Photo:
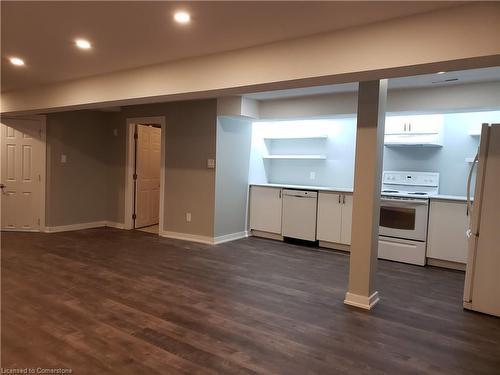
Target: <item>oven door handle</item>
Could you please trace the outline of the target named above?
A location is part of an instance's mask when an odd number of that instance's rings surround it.
[[[392,203],[396,203],[397,205],[404,206],[426,205],[428,205],[428,201],[406,200],[395,199],[385,198],[381,198],[381,203],[383,202]]]

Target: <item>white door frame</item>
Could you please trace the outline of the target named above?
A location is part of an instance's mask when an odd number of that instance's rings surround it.
[[[46,115],[34,115],[32,116],[1,116],[0,121],[6,119],[10,119],[17,120],[21,119],[35,121],[40,121],[41,125],[41,129],[40,140],[42,144],[41,166],[40,177],[40,194],[39,215],[40,223],[38,232],[46,232],[45,218],[46,220],[46,166],[47,154],[46,131]],[[1,132],[0,133],[0,137],[2,137]]]
[[[165,147],[166,121],[165,116],[157,116],[153,117],[126,118],[126,157],[125,190],[124,229],[133,229],[134,225],[132,217],[134,210],[133,204],[134,200],[134,181],[133,176],[134,172],[135,148],[134,132],[136,124],[157,124],[161,125],[161,151],[160,174],[159,229],[160,234],[164,230],[163,226],[164,220],[164,201],[165,179]]]

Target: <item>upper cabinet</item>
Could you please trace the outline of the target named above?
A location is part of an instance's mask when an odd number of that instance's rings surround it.
[[[387,116],[385,122],[385,146],[432,146],[437,147],[442,146],[442,132],[444,119],[442,115],[417,115],[413,116]]]

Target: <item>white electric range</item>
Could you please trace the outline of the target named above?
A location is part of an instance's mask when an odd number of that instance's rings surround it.
[[[382,179],[382,194],[380,208],[379,241],[378,258],[385,259],[424,266],[426,262],[426,248],[429,202],[429,197],[439,193],[439,173],[396,171],[384,171]]]

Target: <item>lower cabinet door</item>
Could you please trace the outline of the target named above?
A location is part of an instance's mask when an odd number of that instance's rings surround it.
[[[353,200],[353,196],[344,194],[342,201],[342,214],[341,237],[341,244],[351,245],[351,236],[352,220]]]
[[[262,231],[277,234],[281,234],[282,228],[282,189],[278,188],[255,186],[251,186],[250,193],[250,229]]]
[[[461,201],[449,201],[431,200],[429,216],[428,234],[427,257],[442,260],[467,264],[467,241],[466,232],[468,228],[469,218],[467,215],[466,203]]]
[[[319,192],[318,197],[317,229],[317,239],[321,241],[326,241],[336,243],[341,243],[342,212],[342,208],[341,195],[336,193],[323,192]]]

